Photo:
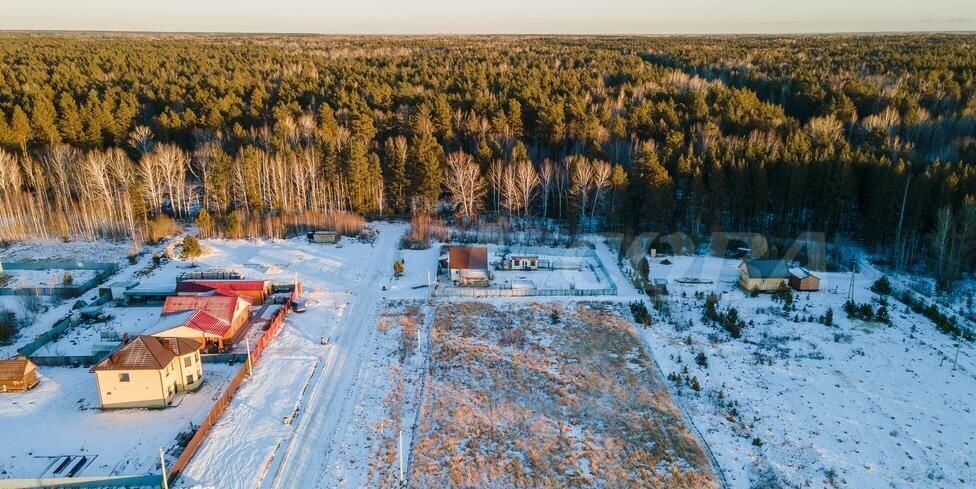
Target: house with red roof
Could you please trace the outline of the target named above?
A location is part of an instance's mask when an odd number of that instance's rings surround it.
[[[238,334],[250,318],[252,309],[251,301],[233,294],[211,293],[211,295],[191,296],[171,296],[166,299],[158,322],[151,335],[157,337],[195,338],[199,340],[207,347],[215,346],[222,349],[236,341]]]

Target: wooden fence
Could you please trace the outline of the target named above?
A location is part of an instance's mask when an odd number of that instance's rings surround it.
[[[245,362],[234,376],[224,392],[218,399],[206,417],[202,422],[175,462],[168,468],[168,480],[175,480],[186,466],[225,411],[248,373],[248,364]],[[301,285],[299,282],[288,300],[270,321],[270,325],[251,350],[251,365],[256,366],[263,352],[282,325],[293,301],[301,295]]]

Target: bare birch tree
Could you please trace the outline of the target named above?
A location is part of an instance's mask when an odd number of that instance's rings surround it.
[[[460,216],[465,219],[472,219],[476,214],[481,200],[484,196],[485,190],[485,183],[478,166],[470,155],[462,152],[455,152],[447,156],[447,172],[445,184],[451,195],[452,205],[459,210]]]
[[[607,162],[598,160],[592,162],[592,184],[594,191],[594,196],[591,211],[591,221],[595,218],[595,214],[598,207],[600,198],[611,185],[612,166]]]
[[[513,173],[515,186],[519,195],[519,204],[523,217],[527,216],[532,200],[539,185],[539,176],[531,162],[527,160],[520,160],[514,164]]]

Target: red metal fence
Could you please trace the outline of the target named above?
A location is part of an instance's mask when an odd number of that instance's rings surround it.
[[[168,480],[174,480],[186,466],[224,412],[247,375],[249,366],[245,362],[232,379],[223,393],[218,399],[176,461],[168,469]],[[301,283],[297,283],[295,289],[289,299],[271,320],[268,328],[256,343],[251,351],[251,361],[252,367],[257,364],[264,350],[282,325],[286,316],[290,310],[292,301],[301,296]]]

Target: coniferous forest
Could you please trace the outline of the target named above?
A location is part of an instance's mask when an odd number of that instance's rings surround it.
[[[461,223],[554,219],[572,231],[589,230],[681,232],[702,237],[713,231],[748,231],[789,238],[806,231],[825,232],[828,240],[849,239],[886,258],[894,268],[922,267],[945,284],[974,268],[976,229],[976,34],[755,37],[365,37],[6,33],[0,43],[0,241],[40,237],[72,239],[120,238],[151,239],[176,221],[195,222],[204,235],[239,237],[252,234],[279,236],[295,226],[338,223],[346,216],[437,216]]]

